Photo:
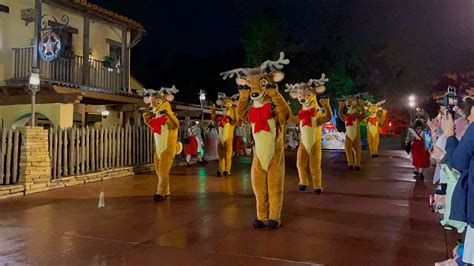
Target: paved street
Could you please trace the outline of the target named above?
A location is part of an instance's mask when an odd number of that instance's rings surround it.
[[[350,265],[431,265],[446,258],[446,249],[452,249],[454,236],[445,234],[428,207],[428,196],[432,187],[430,180],[415,182],[411,176],[412,169],[406,153],[399,151],[384,151],[379,159],[369,159],[365,153],[361,172],[348,172],[343,152],[325,152],[323,165],[325,193],[318,197],[309,192],[297,192],[296,153],[288,152],[284,202],[281,228],[275,231],[253,230],[251,223],[255,216],[255,203],[250,180],[250,157],[236,158],[231,178],[213,177],[218,163],[212,161],[208,166],[179,167],[172,169],[171,184],[172,197],[161,203],[151,202],[157,180],[152,173],[79,186],[0,201],[0,264],[75,265],[295,265],[303,264]],[[97,208],[100,190],[105,191],[105,208]]]

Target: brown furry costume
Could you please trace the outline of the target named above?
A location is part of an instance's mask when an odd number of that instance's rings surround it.
[[[345,148],[346,155],[349,169],[353,169],[360,170],[361,158],[361,143],[360,124],[365,117],[364,113],[364,101],[357,99],[353,96],[347,96],[346,99],[339,102],[338,115],[340,120],[344,121],[346,127]],[[344,113],[344,108],[347,107],[347,113]]]
[[[279,92],[276,84],[284,78],[284,73],[278,70],[290,62],[284,58],[284,54],[280,53],[279,61],[266,61],[259,68],[249,69],[243,68],[221,73],[226,78],[237,74],[236,82],[240,89],[240,97],[237,108],[239,118],[249,121],[252,126],[252,130],[255,143],[255,150],[251,170],[252,185],[256,199],[257,217],[253,223],[254,228],[264,228],[266,222],[270,229],[276,229],[281,222],[280,217],[282,208],[283,198],[285,168],[284,155],[284,145],[286,124],[291,111],[286,101]]]
[[[235,104],[233,100],[229,97],[222,93],[219,93],[217,104],[223,107],[223,111],[221,115],[216,115],[216,108],[215,104],[211,105],[211,119],[216,123],[219,134],[218,148],[218,152],[219,168],[217,172],[217,176],[220,177],[222,174],[227,177],[230,173],[232,160],[233,149],[234,127],[237,122],[237,113],[235,109]]]
[[[387,112],[387,111],[380,106],[386,101],[381,101],[375,104],[366,101],[366,108],[369,113],[368,117],[365,119],[367,124],[367,128],[368,142],[369,150],[371,157],[378,157],[378,150],[380,138],[380,133],[379,135],[380,127],[384,124]]]
[[[182,144],[177,141],[179,124],[179,121],[171,110],[170,103],[174,98],[173,94],[179,92],[174,86],[171,88],[163,88],[158,92],[154,92],[151,96],[146,98],[145,102],[149,102],[152,110],[148,110],[144,112],[143,116],[145,124],[152,128],[155,144],[155,155],[154,157],[155,169],[158,179],[157,191],[154,197],[154,201],[162,201],[165,197],[170,195],[169,178],[169,173],[173,163],[174,156],[182,151]]]
[[[299,125],[301,134],[300,143],[297,153],[297,164],[299,179],[298,189],[303,192],[309,184],[308,178],[310,173],[312,178],[313,186],[313,192],[316,194],[322,194],[322,171],[321,167],[322,153],[322,125],[330,121],[333,115],[331,107],[328,99],[324,98],[320,100],[324,110],[324,115],[318,104],[316,94],[321,94],[325,92],[324,83],[328,81],[323,74],[321,80],[311,80],[307,83],[300,83],[293,85],[287,85],[288,91],[290,95],[293,99],[297,99],[302,106],[302,108],[299,112],[298,116],[291,116],[291,122]]]

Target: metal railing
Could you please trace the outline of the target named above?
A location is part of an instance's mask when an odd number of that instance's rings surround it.
[[[89,59],[89,80],[88,84],[84,84],[83,72],[84,64],[84,56],[72,55],[69,57],[60,57],[54,61],[50,62],[42,60],[40,62],[40,66],[42,79],[47,80],[56,81],[98,88],[114,90],[127,91],[128,87],[122,84],[122,75],[124,75],[124,71],[122,71],[122,67],[109,68],[104,66],[104,62],[93,59]],[[32,67],[34,50],[33,47],[28,47],[24,48],[14,48],[14,79],[26,79],[31,71]]]

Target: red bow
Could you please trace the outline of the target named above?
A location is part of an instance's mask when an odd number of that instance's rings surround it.
[[[165,115],[161,115],[163,116],[153,118],[150,122],[150,126],[151,126],[153,134],[154,133],[161,134],[161,126],[164,125],[165,125],[167,118]]]
[[[353,122],[357,120],[358,116],[355,114],[348,114],[345,116],[345,120],[346,126],[353,126]]]
[[[378,118],[376,117],[369,117],[368,120],[369,124],[376,126],[375,125],[377,124],[378,120]]]
[[[272,115],[271,105],[270,101],[263,106],[257,108],[252,106],[249,110],[249,118],[250,122],[255,123],[254,130],[254,134],[257,133],[262,130],[269,132],[270,128],[268,122]]]
[[[311,108],[311,109],[304,110],[302,109],[298,112],[298,116],[300,119],[302,123],[302,127],[307,126],[313,127],[312,126],[312,118],[314,117],[315,113],[315,108]]]
[[[223,128],[226,123],[230,123],[231,118],[229,116],[221,115],[222,116],[218,116],[218,120],[217,121],[218,127],[219,127]]]

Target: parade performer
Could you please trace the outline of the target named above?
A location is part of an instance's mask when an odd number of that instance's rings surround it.
[[[289,59],[284,59],[284,53],[280,52],[280,58],[276,61],[267,60],[258,68],[241,68],[221,73],[224,79],[236,75],[236,81],[240,90],[240,97],[237,108],[238,117],[251,122],[253,136],[255,144],[255,150],[251,170],[252,185],[256,199],[257,217],[253,223],[254,228],[262,228],[266,226],[271,229],[277,229],[281,222],[280,218],[283,200],[284,179],[285,171],[284,153],[285,129],[291,111],[286,101],[279,92],[277,83],[284,79],[284,73],[279,70],[289,63]]]
[[[361,141],[360,124],[365,117],[364,112],[364,101],[359,99],[354,96],[349,96],[339,102],[338,116],[345,124],[346,129],[345,146],[345,151],[348,163],[348,167],[350,170],[354,169],[358,171],[360,170],[361,158]],[[347,113],[343,113],[346,106],[347,108]]]
[[[162,201],[166,197],[170,195],[169,177],[169,173],[172,166],[174,157],[182,151],[182,144],[177,141],[178,135],[179,121],[171,109],[170,102],[174,101],[174,96],[178,91],[174,86],[171,88],[161,88],[161,90],[156,92],[152,91],[150,96],[145,97],[144,102],[150,104],[151,110],[146,110],[143,115],[145,124],[151,128],[154,137],[155,145],[155,153],[154,157],[155,171],[158,177],[157,191],[153,198],[154,201]]]
[[[413,173],[415,179],[424,180],[424,175],[423,171],[430,166],[430,154],[428,151],[429,149],[426,145],[426,131],[424,128],[424,123],[422,119],[417,119],[414,124],[414,128],[409,128],[407,134],[406,143],[409,148],[406,149],[412,153],[412,163],[415,169]]]
[[[379,134],[380,128],[384,123],[386,118],[387,110],[382,108],[382,104],[384,104],[385,100],[374,103],[376,104],[366,101],[366,108],[368,111],[368,117],[366,118],[366,122],[368,129],[368,141],[369,151],[372,158],[378,157],[378,151],[380,139],[380,132]]]
[[[234,106],[235,105],[234,101],[223,93],[218,92],[218,99],[216,102],[222,109],[222,114],[218,115],[217,116],[215,103],[211,105],[211,118],[217,125],[219,134],[218,151],[218,156],[219,164],[217,174],[218,178],[223,175],[226,176],[230,175],[231,166],[232,160],[233,148],[234,128],[237,121],[237,113]]]
[[[316,95],[324,93],[326,89],[324,84],[329,81],[324,75],[318,80],[311,80],[307,83],[300,83],[292,85],[286,85],[287,89],[291,98],[298,100],[302,107],[297,116],[291,116],[291,121],[299,126],[301,134],[299,147],[297,153],[297,164],[299,179],[298,190],[305,191],[309,184],[308,177],[308,172],[311,175],[313,184],[313,194],[321,194],[323,190],[322,185],[322,171],[321,167],[322,153],[322,126],[331,120],[333,116],[328,97],[320,99],[323,109],[319,107]]]

